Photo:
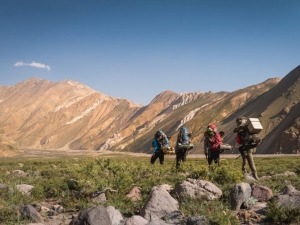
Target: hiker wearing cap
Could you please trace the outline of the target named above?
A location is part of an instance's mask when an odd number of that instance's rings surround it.
[[[150,160],[151,164],[154,164],[157,159],[158,158],[159,158],[160,164],[163,165],[164,161],[164,153],[163,148],[168,148],[169,146],[169,142],[168,138],[164,132],[160,130],[158,130],[155,134],[152,143],[153,151],[153,155],[152,155]]]
[[[209,168],[212,163],[213,162],[219,165],[220,157],[220,146],[222,143],[222,138],[219,133],[215,124],[212,124],[208,125],[207,129],[204,134],[204,152],[206,156],[206,158],[208,162]]]
[[[237,135],[235,139],[237,144],[239,145],[239,151],[242,157],[242,172],[246,173],[246,163],[247,161],[251,171],[253,177],[258,180],[258,178],[256,168],[252,154],[256,152],[256,147],[260,141],[260,140],[255,134],[251,134],[247,126],[248,120],[246,117],[239,117],[236,119],[236,123],[237,127],[233,131],[238,134]]]

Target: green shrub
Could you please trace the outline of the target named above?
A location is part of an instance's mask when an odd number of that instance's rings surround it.
[[[300,207],[296,208],[292,208],[281,206],[280,206],[275,202],[277,201],[272,201],[268,203],[266,219],[274,223],[275,224],[289,224],[294,223],[299,224],[300,222]]]

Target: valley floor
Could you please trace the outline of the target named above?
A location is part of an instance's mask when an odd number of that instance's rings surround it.
[[[11,157],[16,157],[21,158],[19,157],[30,158],[47,158],[68,157],[91,156],[95,157],[100,156],[112,157],[122,155],[129,155],[135,157],[150,157],[151,155],[152,154],[140,153],[118,152],[112,152],[106,151],[98,152],[100,151],[82,150],[60,150],[30,149],[23,149],[19,155],[17,156],[13,156]],[[300,154],[254,154],[254,157],[280,157],[289,156],[300,157]],[[240,156],[239,154],[222,154],[220,159],[225,158],[236,158]],[[188,158],[205,158],[205,154],[193,154],[193,153],[188,155]],[[175,155],[166,155],[167,158],[175,158]]]

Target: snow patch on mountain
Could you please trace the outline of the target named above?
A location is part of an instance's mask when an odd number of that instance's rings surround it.
[[[179,97],[175,100],[181,99],[179,98],[183,99],[180,101],[180,103],[173,105],[172,108],[173,110],[178,108],[192,101],[197,99],[199,96],[200,95],[204,93],[200,92],[192,92],[190,93],[181,93]]]
[[[99,100],[95,103],[89,108],[82,113],[81,115],[77,116],[70,121],[65,124],[67,125],[71,124],[79,120],[88,114],[93,110],[100,104],[104,101],[102,100],[103,99]]]
[[[203,105],[202,106],[191,111],[180,121],[180,125],[177,127],[176,131],[182,126],[192,119],[193,119],[193,118],[197,112],[208,105],[209,105],[208,103]]]
[[[107,139],[105,143],[99,150],[100,151],[104,151],[109,149],[115,145],[120,142],[125,138],[121,136],[120,133],[114,133],[112,137]]]
[[[69,80],[65,82],[70,85],[79,89],[85,89],[89,90],[93,93],[96,92],[96,91],[89,87],[81,83],[73,81],[72,81]]]
[[[58,106],[54,109],[54,112],[56,112],[62,109],[63,109],[67,108],[83,99],[84,98],[88,96],[88,95],[86,96],[80,97],[73,99],[69,100],[71,101],[65,102],[62,104]]]

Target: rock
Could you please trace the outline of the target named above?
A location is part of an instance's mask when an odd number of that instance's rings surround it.
[[[246,203],[247,199],[251,197],[251,189],[250,184],[246,183],[238,183],[240,184],[236,184],[235,186],[232,190],[230,194],[230,200],[231,209],[234,210],[238,210],[241,208],[242,204]]]
[[[245,182],[248,183],[253,184],[251,183],[255,183],[258,181],[256,179],[249,175],[245,175]]]
[[[44,221],[42,217],[32,205],[22,205],[19,210],[22,217],[25,218],[33,220],[35,222],[39,223],[43,223]]]
[[[141,190],[140,188],[135,186],[135,188],[134,186],[131,190],[126,196],[127,197],[132,201],[134,202],[136,201],[140,201],[142,199],[141,194]]]
[[[196,217],[189,217],[187,220],[186,225],[209,225],[209,222],[205,216],[198,216]]]
[[[55,212],[59,214],[64,212],[64,210],[63,206],[59,205],[53,205],[51,209]]]
[[[125,222],[124,221],[124,220],[122,215],[119,210],[115,209],[116,208],[112,206],[108,206],[106,209],[109,215],[110,219],[112,225],[118,225]]]
[[[300,196],[294,195],[280,195],[278,196],[277,197],[277,203],[280,207],[281,206],[287,207],[293,209],[299,207],[300,207]]]
[[[32,190],[34,187],[35,186],[24,184],[19,184],[21,185],[16,185],[17,190],[21,192],[23,194],[30,195]]]
[[[291,185],[287,185],[282,194],[285,195],[289,195],[300,196],[300,191],[296,190],[295,187],[294,187]]]
[[[148,224],[148,221],[144,218],[140,216],[135,215],[126,220],[125,225],[144,225]]]
[[[7,186],[8,185],[2,184],[0,182],[0,190],[5,189]]]
[[[288,171],[285,172],[280,174],[276,174],[272,177],[287,177],[292,176],[297,177],[296,173]]]
[[[169,192],[167,192],[164,188],[154,187],[153,187],[149,195],[145,205],[142,207],[140,215],[146,219],[146,220],[150,221],[150,219],[160,219],[170,213],[179,209],[179,205],[177,201],[171,196]]]
[[[261,202],[268,201],[273,197],[273,193],[271,189],[265,186],[258,185],[256,184],[252,184],[251,186],[252,190],[252,194],[251,192],[252,197],[256,198],[257,200]]]
[[[184,220],[184,214],[183,216],[182,212],[178,211],[173,211],[175,212],[172,212],[163,217],[163,220],[168,224],[182,224]]]
[[[194,199],[196,199],[215,200],[220,198],[222,196],[222,192],[221,189],[209,181],[192,179],[189,178],[181,183],[176,184],[175,188],[174,189],[174,194],[184,198],[186,196],[187,196]]]
[[[97,206],[95,206],[82,211],[78,216],[71,221],[70,225],[112,225],[110,219],[109,215],[105,207],[101,205]]]
[[[100,204],[102,204],[106,202],[107,200],[106,195],[103,191],[103,193],[101,193],[98,195],[92,198],[93,202]]]
[[[27,176],[27,173],[21,170],[14,170],[13,169],[12,174],[19,177],[23,177]]]
[[[251,208],[251,210],[255,212],[256,214],[260,214],[265,215],[267,207],[267,203],[265,202],[258,202],[254,204]]]
[[[155,219],[151,221],[146,224],[147,225],[171,225],[162,220],[158,219]]]

